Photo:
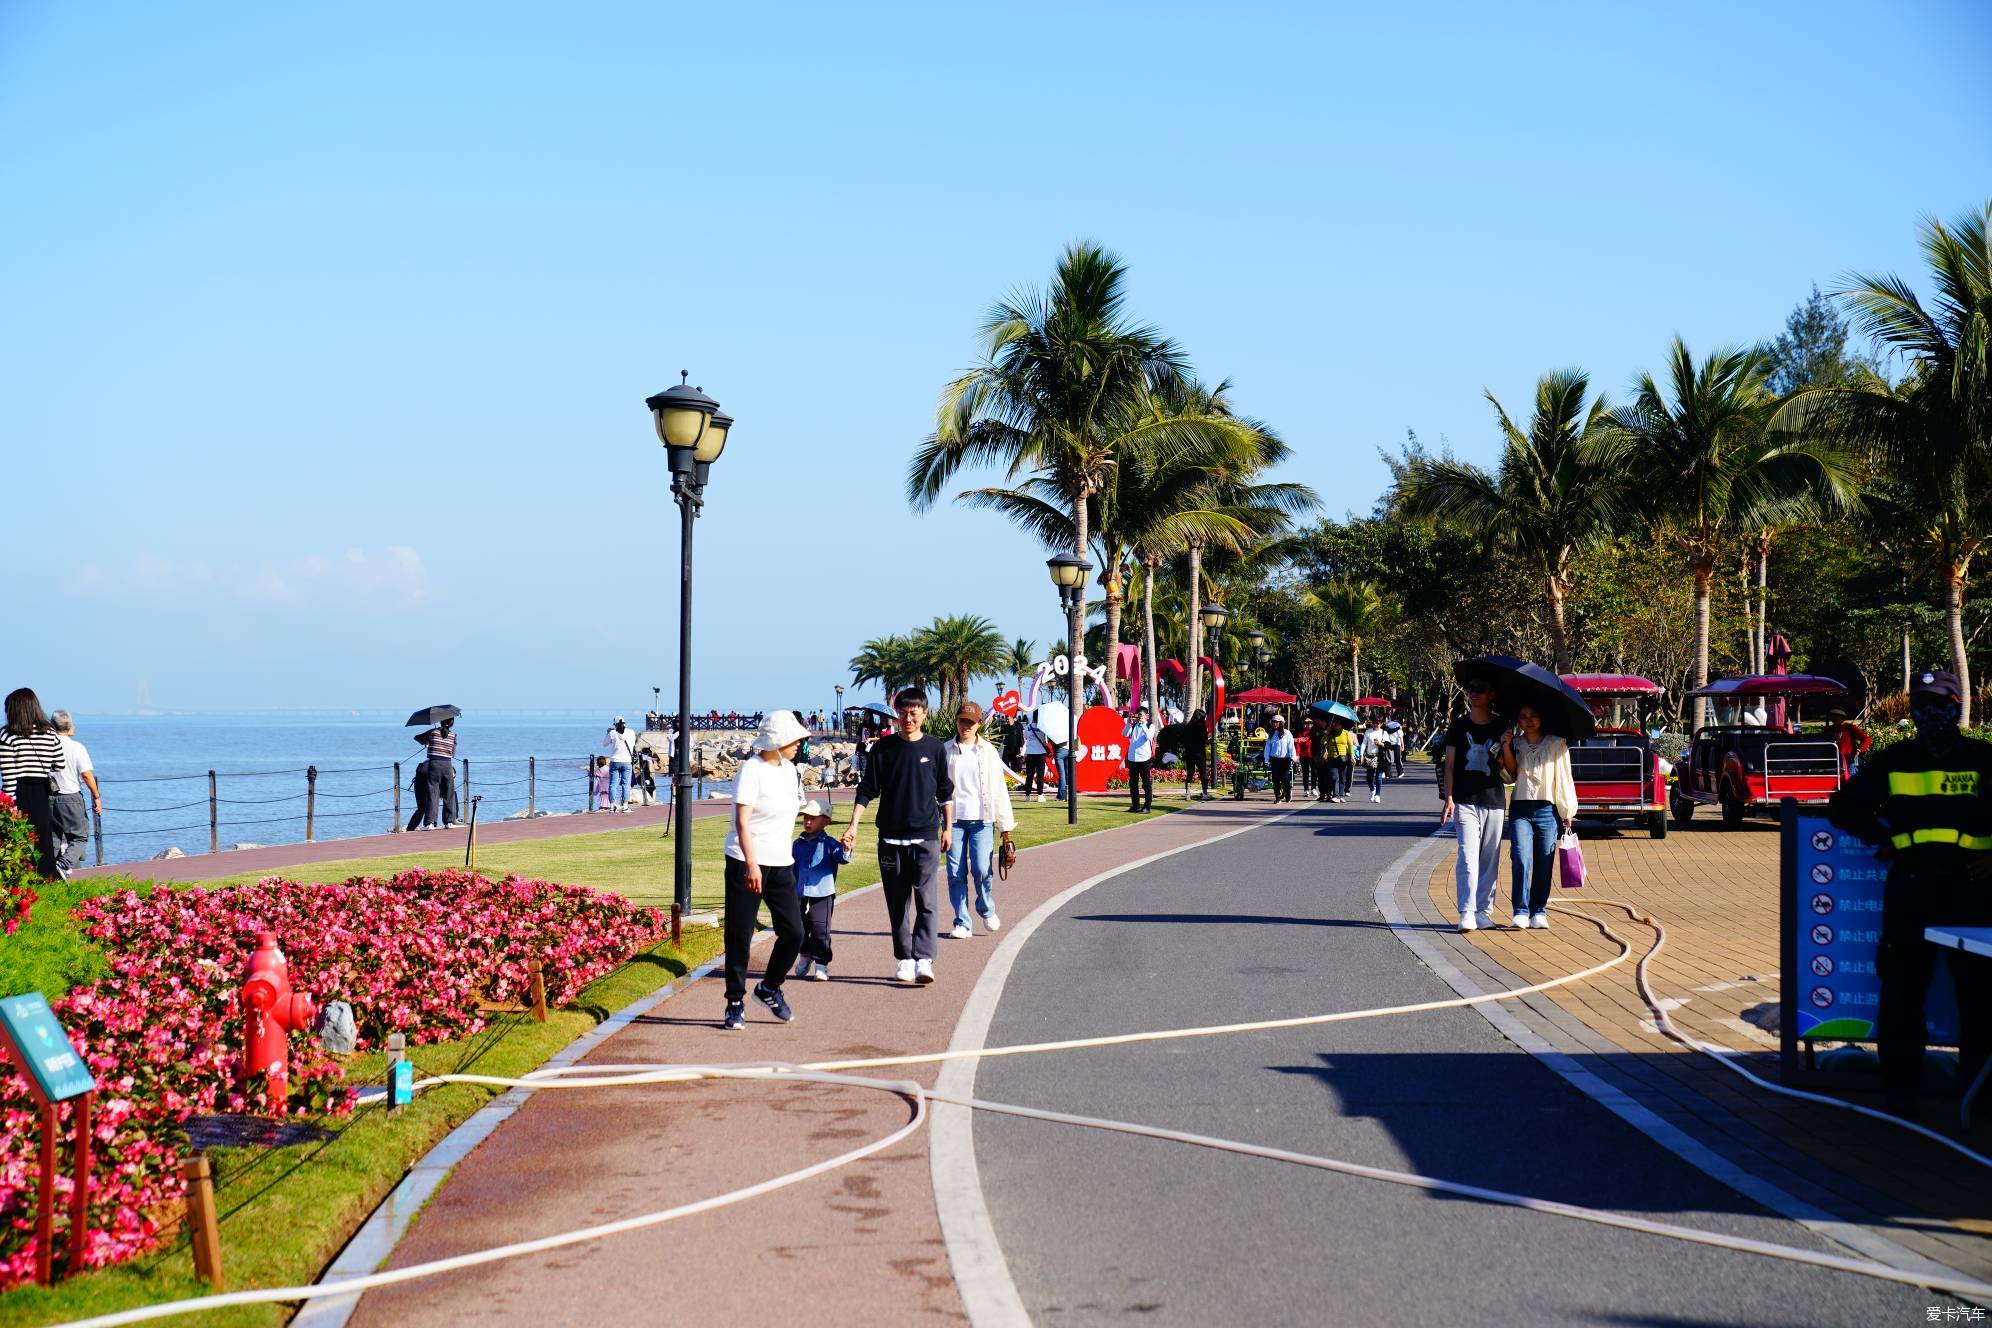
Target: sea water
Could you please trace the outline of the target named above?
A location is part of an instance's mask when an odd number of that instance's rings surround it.
[[[309,768],[316,767],[313,838],[323,840],[387,833],[396,822],[394,762],[400,762],[399,820],[404,824],[416,806],[409,785],[424,754],[412,737],[423,730],[401,726],[408,712],[339,712],[76,716],[77,737],[87,748],[104,795],[103,854],[106,863],[146,860],[173,846],[191,855],[209,850],[209,771],[214,772],[219,846],[296,843],[305,837]],[[494,821],[526,809],[531,792],[537,811],[581,811],[586,807],[588,762],[600,752],[613,712],[468,712],[457,721],[458,759],[469,761],[469,792],[481,795],[479,821]],[[462,815],[469,807],[460,763],[457,789]],[[76,856],[94,863],[94,845]],[[640,711],[629,727],[642,730]]]

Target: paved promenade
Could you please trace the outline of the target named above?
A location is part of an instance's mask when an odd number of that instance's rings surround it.
[[[1992,1279],[1992,1174],[1901,1128],[1767,1092],[1661,1034],[1638,991],[1630,962],[1591,981],[1511,1003],[1550,1047],[1573,1056],[1737,1168],[1770,1181],[1799,1203],[1974,1277]],[[1682,1033],[1745,1054],[1742,1063],[1759,1077],[1778,1083],[1777,1009],[1781,990],[1778,898],[1778,830],[1771,822],[1753,822],[1733,831],[1699,821],[1656,843],[1643,832],[1585,831],[1588,882],[1582,891],[1555,890],[1555,905],[1605,899],[1627,902],[1655,916],[1666,929],[1665,947],[1648,969],[1651,985]],[[1433,940],[1485,989],[1527,985],[1596,963],[1618,952],[1598,928],[1559,908],[1548,933],[1499,927],[1464,936],[1437,931]],[[1450,839],[1419,887],[1403,889],[1406,917],[1440,928],[1457,920]],[[1926,1102],[1923,1122],[1992,1155],[1992,1113],[1980,1112],[1969,1136],[1958,1134],[1949,1100]],[[1591,905],[1580,911],[1606,922],[1641,955],[1655,935],[1614,908]],[[1504,850],[1497,920],[1509,916],[1509,864]],[[1854,1092],[1848,1099],[1878,1109],[1879,1094]]]

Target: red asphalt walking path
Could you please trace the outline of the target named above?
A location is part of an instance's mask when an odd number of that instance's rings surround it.
[[[519,1323],[539,1326],[676,1322],[889,1325],[966,1319],[944,1247],[929,1168],[928,1136],[922,1130],[890,1149],[811,1181],[708,1213],[583,1244],[373,1291],[355,1307],[352,1325]],[[723,1193],[847,1151],[905,1124],[911,1109],[901,1097],[830,1085],[711,1082],[650,1087],[538,1092],[459,1165],[387,1262],[398,1267],[563,1232]],[[696,983],[609,1039],[583,1063],[805,1062],[934,1051],[947,1048],[970,991],[1000,937],[942,941],[931,987],[896,985],[883,897],[875,890],[844,897],[835,912],[833,980],[788,982],[796,1020],[784,1026],[750,999],[747,1029],[729,1034],[717,1028],[724,1000],[717,975]],[[1216,803],[1028,850],[995,897],[1000,915],[1014,922],[1069,886],[1142,857],[1208,840],[1277,814],[1269,805]],[[926,1065],[865,1072],[932,1085],[939,1066]]]

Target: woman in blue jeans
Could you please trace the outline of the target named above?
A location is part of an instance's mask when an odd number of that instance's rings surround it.
[[[1514,786],[1508,812],[1511,842],[1514,925],[1521,929],[1548,929],[1549,921],[1546,910],[1553,881],[1558,840],[1575,818],[1577,803],[1568,745],[1563,738],[1543,732],[1540,713],[1526,704],[1517,711],[1515,728],[1503,738],[1501,761]]]
[[[997,833],[1007,845],[1016,824],[1003,765],[996,747],[980,734],[983,709],[974,701],[962,701],[957,714],[957,737],[944,746],[954,790],[952,836],[946,855],[947,876],[954,918],[950,939],[973,938],[969,901],[972,882],[975,907],[987,931],[997,931],[1001,926],[992,895],[994,838]]]

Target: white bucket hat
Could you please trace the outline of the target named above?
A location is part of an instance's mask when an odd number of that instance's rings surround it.
[[[809,733],[790,711],[782,710],[770,715],[755,736],[752,746],[755,751],[775,750],[807,738]]]
[[[808,817],[822,817],[830,819],[835,819],[832,810],[821,801],[817,799],[811,799],[804,803],[801,809],[801,815]]]

